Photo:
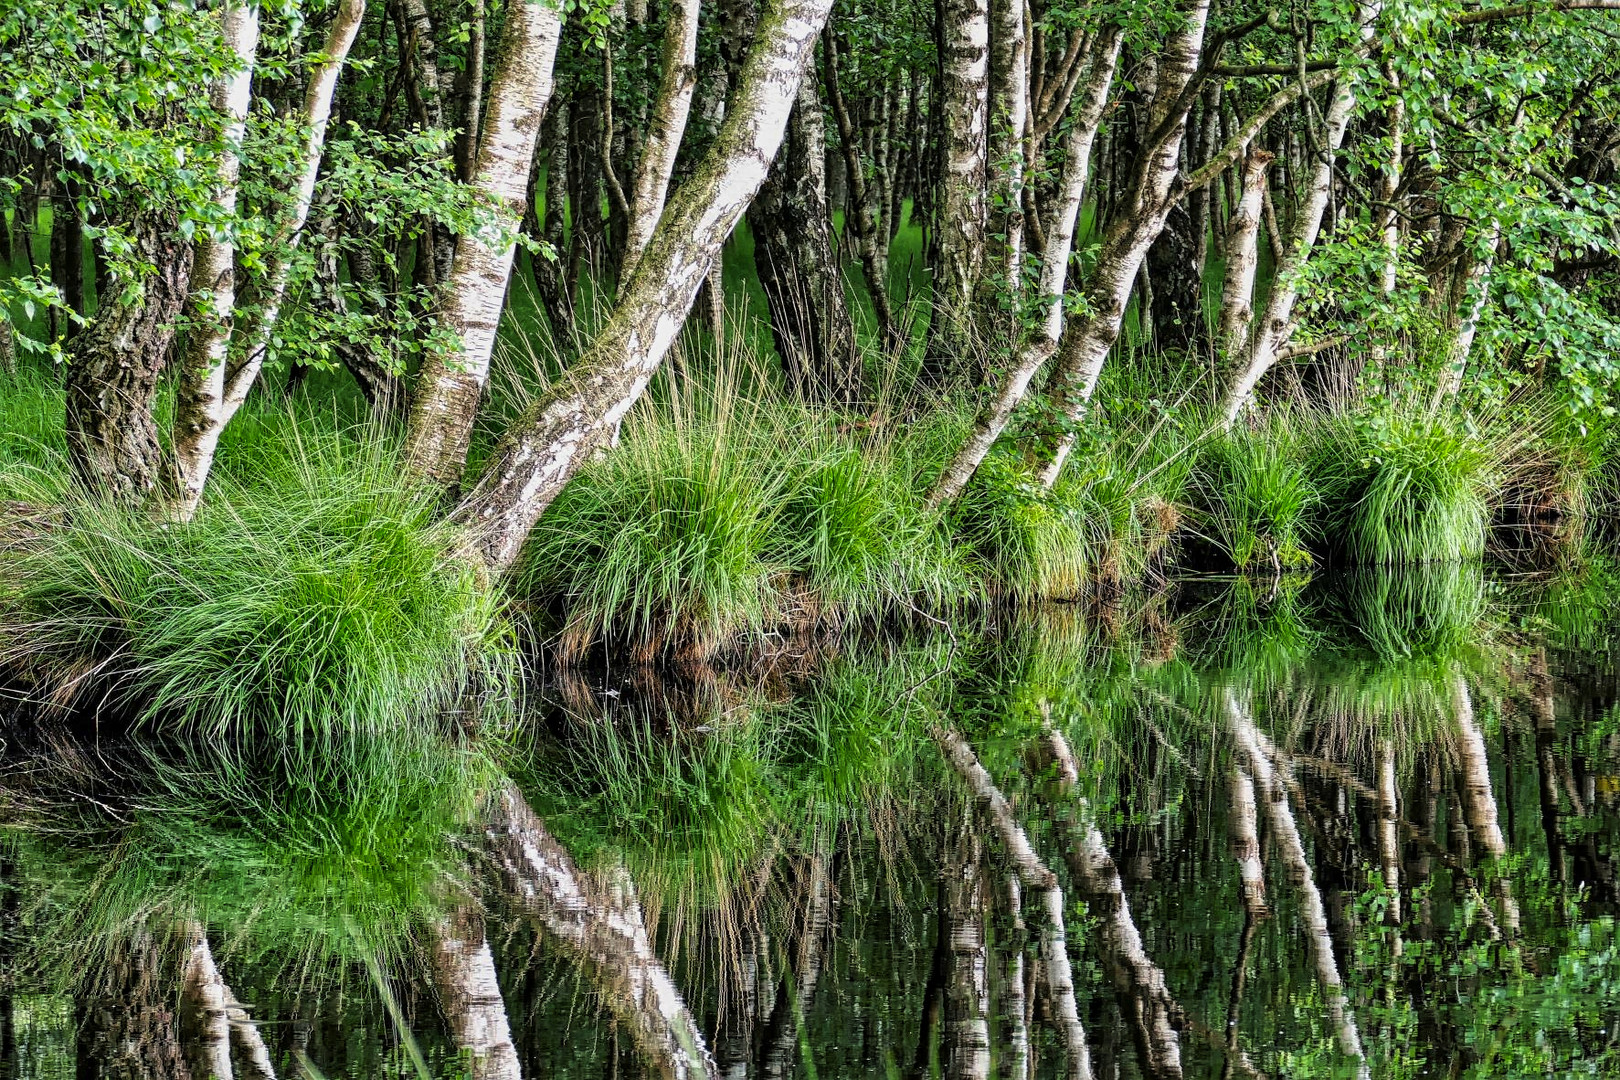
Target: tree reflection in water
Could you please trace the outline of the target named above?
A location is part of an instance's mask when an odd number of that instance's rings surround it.
[[[1253,590],[1240,581],[1112,611],[1026,611],[912,640],[869,639],[782,669],[573,677],[544,685],[513,732],[483,741],[452,730],[335,748],[313,772],[308,758],[112,732],[108,718],[19,711],[8,719],[0,796],[4,805],[0,1077],[538,1076],[785,1077],[1593,1076],[1620,1070],[1620,967],[1614,935],[1616,810],[1620,808],[1620,669],[1601,619],[1570,617],[1562,584],[1503,587],[1455,572]]]

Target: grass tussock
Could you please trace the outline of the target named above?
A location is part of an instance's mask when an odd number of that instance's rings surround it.
[[[147,513],[80,501],[71,506],[72,527],[52,530],[8,565],[3,640],[6,660],[44,670],[59,693],[81,686],[112,686],[136,720],[220,736],[259,733],[314,750],[340,735],[361,736],[438,723],[477,679],[497,673],[506,651],[501,604],[483,575],[455,554],[456,536],[441,522],[433,494],[399,484],[391,454],[336,437],[309,441],[264,457],[255,480],[246,467],[219,477],[197,519],[184,525],[159,522]]]

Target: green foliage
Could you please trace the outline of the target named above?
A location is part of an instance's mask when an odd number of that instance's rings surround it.
[[[456,532],[439,522],[434,494],[402,485],[391,453],[358,448],[342,436],[313,437],[266,460],[252,481],[225,476],[197,518],[184,526],[156,521],[144,513],[77,500],[71,526],[49,531],[11,560],[5,623],[11,658],[58,668],[92,662],[146,725],[192,729],[214,736],[269,737],[314,754],[342,735],[379,734],[438,724],[483,677],[499,676],[505,641],[500,602],[481,572],[455,554]]]
[[[1511,435],[1480,430],[1466,417],[1429,410],[1409,401],[1377,407],[1362,414],[1334,413],[1319,425],[1310,454],[1310,473],[1323,498],[1326,537],[1333,548],[1354,562],[1384,564],[1458,560],[1478,557],[1483,552],[1490,519],[1490,500],[1501,484],[1503,463],[1511,447]]]
[[[1322,498],[1306,468],[1304,449],[1295,433],[1295,419],[1287,412],[1269,417],[1259,428],[1242,427],[1211,439],[1202,450],[1194,486],[1202,508],[1202,525],[1210,538],[1239,570],[1263,568],[1291,569],[1310,565],[1314,514]]]

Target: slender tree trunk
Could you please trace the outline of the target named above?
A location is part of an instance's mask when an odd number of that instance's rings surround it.
[[[522,1075],[492,954],[480,916],[465,910],[452,913],[435,932],[432,943],[432,974],[435,988],[456,1047],[467,1056],[470,1067],[469,1080],[521,1080]]]
[[[860,399],[862,380],[861,358],[834,249],[831,222],[825,194],[823,113],[811,72],[800,83],[797,103],[789,120],[784,144],[748,213],[759,277],[770,308],[772,334],[791,387],[803,398],[851,405]]]
[[[953,376],[975,352],[977,337],[974,301],[977,284],[984,267],[988,217],[986,193],[988,113],[989,0],[942,0],[940,36],[942,83],[943,152],[935,223],[932,312],[923,370],[929,379],[940,384]]]
[[[202,924],[185,920],[179,928],[182,951],[180,1008],[178,1013],[180,1037],[193,1077],[229,1080],[233,1075],[233,1059],[242,1066],[238,1071],[249,1080],[275,1080],[276,1075],[268,1049],[255,1022],[235,998],[217,967]]]
[[[1449,312],[1450,333],[1447,338],[1442,372],[1433,402],[1435,409],[1447,399],[1456,396],[1461,390],[1478,324],[1488,302],[1490,277],[1502,243],[1502,230],[1499,222],[1493,220],[1489,225],[1486,254],[1469,256],[1466,271],[1458,275],[1458,287],[1454,289]]]
[[[453,356],[431,355],[422,362],[406,439],[406,453],[415,472],[449,488],[457,484],[463,471],[475,416],[488,374],[514,256],[514,234],[520,229],[528,193],[528,179],[541,122],[554,85],[554,64],[562,28],[562,9],[546,0],[525,1],[508,7],[473,180],[474,189],[491,203],[500,237],[467,235],[457,243],[441,311],[442,322],[459,337],[460,347]]]
[[[1056,348],[1064,327],[1063,298],[1076,227],[1089,176],[1091,155],[1117,65],[1123,35],[1118,28],[1109,24],[1100,30],[1093,44],[1077,115],[1068,137],[1057,212],[1046,234],[1038,300],[1045,316],[1039,333],[1028,336],[1020,349],[1016,366],[1004,377],[992,399],[979,411],[968,439],[948,463],[928,495],[930,505],[946,504],[959,496],[1008,423],[1037,371]]]
[[[853,204],[846,218],[846,228],[855,234],[858,255],[874,310],[879,338],[886,352],[892,356],[900,356],[906,344],[892,310],[888,289],[887,245],[881,238],[875,195],[867,182],[856,141],[856,133],[841,91],[838,64],[838,48],[833,28],[827,27],[823,43],[828,97],[838,132],[848,188]]]
[[[696,57],[700,0],[672,0],[669,6],[662,50],[662,75],[634,179],[625,251],[620,270],[621,290],[633,278],[634,270],[662,215],[678,151],[684,133],[697,80]]]
[[[801,871],[803,878],[803,904],[799,944],[792,968],[783,973],[761,1046],[759,1076],[764,1080],[789,1080],[794,1075],[801,1024],[813,1000],[823,967],[827,941],[834,919],[833,883],[829,879],[826,856],[818,853],[805,859]]]
[[[185,301],[192,256],[191,245],[178,239],[176,220],[141,212],[132,222],[131,237],[143,263],[152,267],[139,296],[128,302],[110,296],[99,308],[95,319],[73,339],[66,371],[66,435],[70,461],[78,478],[94,492],[129,505],[143,502],[159,487],[163,454],[153,413],[159,381]]]
[[[1250,400],[1260,379],[1284,356],[1283,351],[1297,325],[1292,314],[1301,289],[1301,273],[1315,243],[1331,196],[1335,162],[1357,102],[1351,75],[1335,82],[1321,133],[1322,144],[1302,202],[1295,215],[1287,249],[1275,272],[1265,310],[1252,329],[1247,347],[1230,377],[1222,406],[1225,423],[1231,425]],[[1361,0],[1358,10],[1361,42],[1371,42],[1381,10],[1382,0]]]
[[[1219,329],[1219,347],[1221,356],[1230,360],[1237,358],[1246,344],[1253,315],[1254,290],[1258,261],[1258,241],[1267,170],[1275,155],[1257,147],[1249,152],[1242,171],[1242,193],[1229,222]]]
[[[1040,894],[1045,918],[1040,930],[1040,953],[1057,1026],[1068,1055],[1068,1077],[1072,1080],[1089,1080],[1092,1074],[1089,1046],[1079,1018],[1070,960],[1068,956],[1064,898],[1055,874],[1042,862],[1006,799],[964,738],[947,729],[938,727],[933,735],[956,771],[965,782],[997,836],[1016,875],[1018,885]]]
[[[530,255],[531,273],[546,313],[556,348],[570,354],[577,348],[577,328],[573,297],[568,278],[570,257],[566,223],[566,214],[569,195],[569,131],[573,108],[567,100],[558,100],[548,108],[543,130],[545,162],[543,170],[537,155],[526,214],[532,234],[550,246],[552,256]],[[539,183],[543,178],[545,185],[543,221],[538,219]]]
[[[242,336],[240,361],[230,365],[226,355],[234,332],[215,295],[226,289],[223,268],[234,261],[234,247],[220,237],[209,237],[198,254],[207,260],[209,298],[194,297],[193,305],[207,329],[187,352],[186,366],[180,376],[173,432],[173,467],[169,480],[173,514],[182,520],[190,518],[199,506],[222,432],[245,401],[264,363],[291,274],[291,264],[278,254],[268,258],[259,314]],[[278,246],[296,245],[310,211],[337,80],[364,16],[365,0],[342,0],[311,75],[299,117],[305,128],[291,210],[277,231]],[[240,61],[249,62],[256,26],[226,24]],[[222,166],[217,184],[234,209],[239,164],[232,155]],[[235,94],[246,95],[245,86],[219,86],[220,100],[229,102],[231,127],[237,123]]]
[[[1235,691],[1229,688],[1222,692],[1230,726],[1240,752],[1246,755],[1260,791],[1270,827],[1285,865],[1300,893],[1305,936],[1341,1052],[1356,1061],[1359,1080],[1369,1080],[1370,1071],[1338,967],[1325,910],[1290,804],[1286,787],[1274,771],[1270,741],[1259,730]]]
[[[1500,861],[1507,857],[1508,845],[1500,825],[1483,734],[1475,721],[1466,678],[1460,671],[1452,677],[1453,708],[1458,734],[1457,745],[1460,759],[1464,817],[1471,837],[1475,837],[1491,858]],[[1502,924],[1510,936],[1517,936],[1520,928],[1520,914],[1506,877],[1497,879],[1496,885],[1502,912]]]
[[[1245,907],[1252,919],[1259,920],[1269,917],[1263,864],[1257,817],[1255,785],[1252,775],[1244,764],[1236,763],[1231,774],[1232,808],[1229,822],[1231,852],[1240,869],[1241,886]]]
[[[722,246],[764,180],[779,145],[809,56],[830,9],[830,0],[779,0],[767,7],[757,39],[721,129],[707,155],[667,205],[662,224],[649,243],[634,278],[600,334],[578,362],[517,420],[497,448],[476,487],[456,515],[474,528],[479,549],[490,567],[501,572],[511,566],[535,521],[592,452],[611,435],[659,367]]]
[[[1116,341],[1143,258],[1162,229],[1173,204],[1187,114],[1192,102],[1185,93],[1202,56],[1210,0],[1189,0],[1180,5],[1184,21],[1167,42],[1159,58],[1155,88],[1147,113],[1148,144],[1143,146],[1127,201],[1105,234],[1097,265],[1085,291],[1090,315],[1066,329],[1048,388],[1054,410],[1074,426],[1085,410],[1107,356]],[[1057,439],[1041,472],[1042,483],[1052,486],[1075,442],[1071,431]]]
[[[470,18],[467,27],[468,36],[466,65],[462,75],[462,129],[456,144],[457,175],[463,183],[472,183],[475,178],[477,163],[476,151],[479,146],[485,76],[486,7],[485,0],[471,0]]]
[[[1402,919],[1401,858],[1399,843],[1399,799],[1397,783],[1394,741],[1385,737],[1379,743],[1378,776],[1378,848],[1384,883],[1389,899],[1385,920],[1388,925],[1399,926]]]
[[[985,934],[979,838],[974,830],[964,827],[947,840],[948,853],[944,862],[944,926],[948,948],[942,1031],[945,1080],[989,1080],[991,1059],[989,1039],[988,961]]]
[[[1183,1074],[1178,1030],[1184,1023],[1183,1011],[1170,995],[1164,973],[1147,954],[1127,901],[1119,871],[1095,822],[1069,824],[1070,841],[1064,850],[1072,878],[1087,899],[1088,914],[1101,920],[1099,945],[1104,967],[1121,998],[1122,1008],[1130,1019],[1145,1074],[1160,1080],[1180,1080]],[[1078,770],[1066,739],[1054,729],[1049,729],[1045,739],[1057,763],[1061,786],[1071,793],[1078,780]]]
[[[1021,293],[1025,253],[1023,194],[1027,165],[1025,156],[1029,82],[1024,0],[991,0],[991,9],[988,161],[989,173],[989,211],[995,224],[989,231],[992,250],[991,264],[980,278],[981,288],[987,286],[991,294],[980,296],[981,308],[993,311],[998,287],[1016,302]]]
[[[570,952],[645,1060],[669,1080],[711,1080],[717,1073],[701,1033],[680,992],[656,954],[629,876],[620,871],[603,883],[581,873],[565,850],[549,833],[514,786],[508,786],[496,795],[488,823],[490,850],[507,879],[512,900],[535,918],[557,943]]]

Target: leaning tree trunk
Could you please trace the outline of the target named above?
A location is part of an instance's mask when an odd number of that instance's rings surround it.
[[[491,853],[507,880],[513,901],[538,920],[542,928],[573,957],[639,1052],[667,1080],[712,1080],[717,1071],[696,1021],[656,953],[633,888],[622,871],[604,883],[581,873],[566,850],[551,836],[514,786],[497,793],[487,831]]]
[[[662,215],[697,82],[696,58],[700,0],[674,0],[669,7],[662,51],[662,75],[634,177],[624,255],[620,266],[621,283],[628,283],[633,277],[635,268]]]
[[[1146,253],[1162,230],[1174,200],[1187,114],[1196,97],[1186,94],[1202,56],[1210,0],[1190,0],[1181,5],[1185,21],[1169,40],[1160,56],[1155,88],[1148,110],[1146,130],[1152,137],[1134,171],[1135,182],[1105,236],[1096,268],[1084,291],[1090,315],[1066,329],[1049,386],[1053,409],[1074,425],[1086,408],[1108,354],[1117,339],[1130,296]],[[1046,486],[1053,484],[1075,440],[1072,432],[1058,439],[1041,473]]]
[[[1246,342],[1253,315],[1254,288],[1258,263],[1258,241],[1266,172],[1275,155],[1256,147],[1248,153],[1242,172],[1242,193],[1228,226],[1218,346],[1221,355],[1228,359],[1236,357]]]
[[[602,331],[576,364],[520,416],[499,444],[477,485],[455,514],[472,528],[482,556],[496,572],[510,568],[533,524],[591,453],[609,438],[658,369],[721,248],[765,178],[780,143],[810,53],[831,6],[831,0],[775,0],[764,13],[756,41],[722,127],[706,156],[671,200],[633,278]]]
[[[153,413],[158,384],[186,299],[193,247],[178,238],[175,218],[140,212],[132,222],[131,237],[142,262],[152,268],[134,300],[106,297],[92,323],[73,339],[66,369],[66,435],[70,461],[78,478],[91,490],[129,505],[146,500],[159,486],[163,454]]]
[[[529,173],[543,116],[554,86],[554,64],[562,28],[562,6],[543,0],[509,5],[502,33],[501,56],[490,93],[472,186],[490,205],[494,219],[483,232],[462,237],[456,247],[439,317],[459,337],[460,347],[453,356],[431,355],[422,363],[406,440],[406,453],[416,473],[449,487],[460,479],[479,402],[488,374],[528,192]]]
[[[1092,150],[1116,69],[1123,35],[1117,26],[1104,25],[1093,40],[1076,118],[1069,132],[1055,218],[1046,232],[1038,301],[1044,316],[1039,332],[1028,335],[1020,350],[1017,363],[1003,378],[994,397],[978,413],[971,434],[948,463],[928,495],[930,506],[946,503],[958,497],[1005,428],[1036,372],[1057,347],[1064,325],[1063,299],[1074,236],[1089,174]]]
[[[191,518],[200,503],[222,432],[247,399],[262,367],[293,270],[285,256],[273,255],[267,260],[266,283],[257,315],[242,335],[240,361],[231,365],[226,355],[233,338],[228,309],[221,306],[219,293],[226,292],[235,249],[224,237],[208,237],[198,251],[208,276],[202,281],[208,295],[194,295],[193,302],[203,327],[188,344],[186,364],[180,376],[173,430],[173,467],[168,480],[173,514],[181,520]],[[300,115],[305,131],[290,212],[276,230],[276,248],[296,245],[311,207],[337,80],[365,14],[365,0],[343,0],[310,76]],[[251,64],[256,23],[251,29],[232,23],[227,11],[227,32],[240,60]],[[230,153],[222,162],[217,180],[221,196],[234,210],[239,163]],[[247,95],[246,86],[224,85],[215,90],[231,108],[227,138],[238,123],[236,95]]]
[[[801,397],[850,405],[859,400],[862,386],[861,359],[834,246],[830,214],[826,203],[824,136],[821,102],[810,73],[801,82],[782,148],[748,213],[758,274],[770,308],[772,335],[789,383]]]
[[[521,1080],[522,1074],[490,946],[484,932],[482,917],[462,909],[449,915],[433,934],[431,966],[434,986],[456,1047],[468,1056],[470,1080]]]
[[[943,82],[941,104],[944,127],[943,173],[940,177],[934,251],[932,313],[923,372],[933,381],[942,383],[960,370],[963,360],[972,355],[976,338],[973,298],[985,259],[988,210],[986,206],[989,0],[944,0],[940,35]]]
[[[1302,283],[1301,272],[1315,243],[1332,190],[1334,165],[1357,102],[1350,74],[1335,81],[1323,126],[1322,142],[1304,199],[1297,212],[1288,245],[1273,277],[1273,286],[1263,313],[1251,329],[1247,347],[1230,376],[1222,411],[1227,425],[1231,425],[1250,400],[1260,379],[1285,355],[1284,350],[1297,325],[1293,314]],[[1364,45],[1372,40],[1383,0],[1363,0],[1359,7],[1360,39]]]

